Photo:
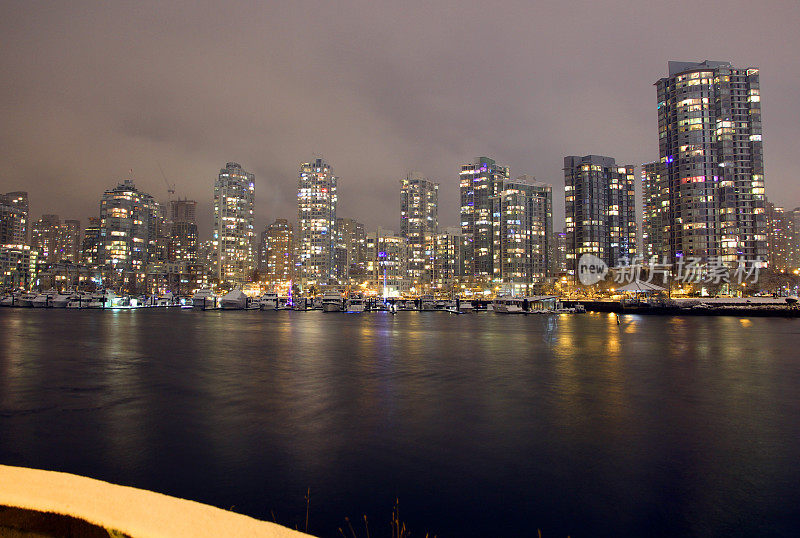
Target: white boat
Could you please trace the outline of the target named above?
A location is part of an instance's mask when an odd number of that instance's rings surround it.
[[[45,308],[52,307],[52,300],[56,294],[55,290],[50,290],[38,294],[32,302],[32,306],[35,308]]]
[[[260,310],[274,310],[278,309],[279,301],[278,294],[274,292],[266,292],[260,299]]]
[[[88,308],[96,309],[111,308],[115,302],[119,302],[120,298],[112,290],[105,290],[105,291],[93,294],[89,297]]]
[[[197,291],[192,298],[192,306],[195,308],[207,308],[205,309],[215,308],[217,305],[216,297],[211,289],[204,288]]]
[[[57,294],[52,298],[51,305],[54,308],[66,308],[72,299],[78,296],[73,292],[66,292]]]
[[[492,304],[494,312],[504,314],[521,314],[525,312],[523,306],[525,302],[525,297],[509,296],[503,296],[495,299]]]
[[[357,313],[364,312],[365,308],[365,299],[360,294],[356,294],[351,296],[347,299],[346,307],[346,311],[352,313]]]
[[[247,309],[249,303],[248,298],[241,289],[236,288],[223,296],[220,300],[220,308],[228,310],[242,310]]]
[[[24,293],[16,298],[15,303],[14,301],[14,306],[23,307],[33,307],[33,302],[39,294],[33,293]]]
[[[475,310],[473,303],[470,300],[458,299],[457,304],[458,302],[458,309],[463,312],[467,313],[468,312],[474,312]]]
[[[7,307],[13,306],[15,302],[15,296],[12,294],[11,294],[3,296],[0,300],[0,306]]]
[[[344,310],[344,301],[342,296],[340,292],[336,291],[329,291],[324,293],[322,300],[322,308],[323,312],[338,312]]]
[[[77,309],[80,308],[88,308],[91,299],[91,295],[85,292],[77,292],[71,296],[67,304],[67,308]]]

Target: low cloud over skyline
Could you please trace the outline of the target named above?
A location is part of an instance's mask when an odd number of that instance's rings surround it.
[[[440,225],[457,225],[459,165],[483,154],[511,167],[513,176],[529,174],[554,186],[556,227],[563,222],[563,156],[599,153],[636,165],[658,158],[655,81],[666,74],[668,60],[721,60],[761,69],[766,192],[777,205],[800,207],[800,184],[794,180],[793,156],[800,134],[800,108],[797,104],[800,5],[796,1],[724,2],[355,2],[136,2],[0,2],[0,114],[1,191],[28,190],[33,220],[45,212],[84,220],[97,215],[101,193],[133,172],[136,185],[164,201],[168,197],[159,166],[180,196],[197,200],[201,239],[211,236],[213,181],[227,161],[237,161],[256,175],[257,228],[279,217],[295,220],[298,164],[322,154],[339,177],[339,214],[397,230],[399,226],[399,180],[413,169],[440,183]]]

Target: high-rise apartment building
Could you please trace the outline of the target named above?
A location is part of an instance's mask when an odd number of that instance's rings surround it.
[[[29,211],[28,192],[18,191],[4,194],[0,194],[0,244],[19,245],[28,244],[28,217]]]
[[[766,260],[767,247],[759,76],[758,68],[734,68],[730,62],[706,61],[700,62],[668,62],[668,76],[657,81],[659,144],[661,194],[667,196],[669,226],[659,244],[653,247],[654,252],[667,251],[673,260],[677,257],[717,258],[733,264],[738,258],[753,259],[759,256]]]
[[[61,261],[61,245],[62,241],[61,236],[61,222],[58,215],[46,214],[39,219],[33,222],[31,229],[31,247],[38,252],[38,259],[40,263],[51,264]]]
[[[169,230],[169,248],[168,259],[175,262],[192,264],[196,264],[198,260],[198,231],[195,214],[197,202],[192,200],[171,200],[170,205]]]
[[[532,291],[532,285],[544,282],[548,274],[551,236],[552,230],[552,186],[538,182],[532,176],[522,176],[514,180],[503,180],[499,192],[490,198],[492,210],[493,263],[492,278],[495,282],[502,283],[507,290],[516,294],[524,294]]]
[[[795,264],[797,245],[797,237],[795,233],[793,220],[791,212],[787,212],[781,207],[776,207],[772,202],[766,202],[768,249],[768,267],[776,271],[790,273],[799,267]]]
[[[438,230],[438,196],[439,184],[431,181],[418,173],[414,172],[408,174],[406,178],[401,180],[401,223],[400,234],[407,239],[409,249],[408,270],[411,281],[416,283],[417,287],[426,287],[432,285],[435,236]]]
[[[76,263],[80,262],[80,221],[68,219],[62,222],[58,215],[46,214],[32,224],[31,229],[31,247],[37,251],[39,264],[54,264],[62,261]]]
[[[436,234],[434,244],[434,250],[432,276],[433,287],[438,290],[447,290],[464,279],[464,267],[465,249],[463,237],[460,227],[449,227]]]
[[[119,274],[134,273],[135,277],[125,279],[127,283],[143,279],[150,253],[156,240],[160,208],[158,203],[152,196],[137,189],[132,180],[125,180],[113,188],[105,191],[101,200],[100,213],[99,264]]]
[[[665,259],[671,259],[669,248],[669,240],[672,224],[670,218],[670,189],[663,175],[664,165],[659,161],[643,164],[641,173],[643,214],[642,227],[643,256],[648,260],[654,257],[660,263]]]
[[[214,186],[214,233],[213,237],[215,249],[214,266],[214,277],[221,283],[240,286],[248,280],[255,266],[254,247],[255,234],[254,227],[254,174],[245,171],[239,163],[228,162],[225,168],[221,169]]]
[[[292,226],[286,219],[277,219],[272,223],[267,225],[261,235],[261,243],[262,275],[265,280],[274,284],[279,283],[288,283],[292,278],[293,267],[292,252],[292,237],[293,233]]]
[[[81,262],[86,265],[92,267],[96,267],[100,265],[101,240],[101,229],[100,218],[96,217],[88,217],[87,226],[84,231],[83,239],[81,245]]]
[[[500,193],[504,182],[510,178],[510,172],[508,167],[498,165],[494,160],[486,157],[478,157],[471,163],[462,165],[460,173],[460,191],[461,205],[460,209],[462,234],[467,250],[467,256],[464,262],[466,271],[471,278],[480,279],[492,279],[494,272],[494,241],[492,229],[492,204],[491,199]]]
[[[371,278],[371,287],[378,290],[380,295],[392,297],[411,291],[412,283],[408,277],[408,244],[404,237],[389,230],[378,228],[375,233],[368,233],[366,238],[367,252],[367,270]]]
[[[172,222],[181,222],[196,223],[196,210],[197,202],[193,200],[183,199],[176,200],[170,200],[169,205],[170,210],[169,219]]]
[[[298,180],[298,275],[303,285],[324,285],[336,281],[335,268],[337,185],[338,178],[334,176],[331,166],[320,158],[313,161],[301,164]]]
[[[82,230],[80,220],[72,219],[65,219],[62,224],[61,244],[62,256],[62,261],[68,261],[76,264],[80,263],[81,253]]]
[[[634,166],[628,165],[617,165],[614,158],[595,155],[582,156],[567,156],[564,160],[565,188],[565,212],[568,273],[574,273],[577,260],[584,254],[593,254],[611,266],[615,266],[627,259],[632,260],[637,251]]]
[[[552,241],[553,245],[552,250],[554,253],[551,264],[551,272],[552,276],[560,276],[566,274],[568,270],[567,263],[567,233],[564,231],[554,232]]]
[[[335,255],[337,279],[342,283],[350,283],[362,281],[366,273],[366,233],[364,224],[351,218],[337,217],[336,232],[337,237]]]
[[[36,279],[38,266],[37,257],[37,252],[28,245],[22,244],[8,243],[10,244],[0,244],[0,288],[7,289],[30,289]]]
[[[792,233],[794,238],[793,245],[793,256],[791,262],[791,266],[795,269],[800,269],[800,206],[788,212],[792,225]]]

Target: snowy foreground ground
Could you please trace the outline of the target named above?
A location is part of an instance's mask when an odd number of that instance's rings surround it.
[[[770,297],[694,297],[690,298],[672,298],[679,306],[703,303],[710,305],[720,305],[718,306],[729,305],[783,305],[787,304],[786,297],[780,297],[776,298]]]
[[[105,528],[115,530],[135,538],[192,536],[197,537],[243,536],[273,538],[299,538],[308,536],[273,523],[261,521],[245,516],[206,505],[135,488],[120,486],[71,474],[0,465],[0,506],[12,507],[71,516]]]

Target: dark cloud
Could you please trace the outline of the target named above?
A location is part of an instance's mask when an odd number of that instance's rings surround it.
[[[459,164],[479,155],[493,156],[517,174],[529,173],[555,186],[557,218],[563,215],[561,163],[565,154],[603,153],[636,165],[657,157],[654,81],[665,74],[667,60],[717,59],[761,67],[767,191],[776,204],[800,206],[800,184],[793,179],[792,156],[800,130],[796,97],[800,81],[795,56],[800,40],[795,29],[800,7],[795,0],[754,3],[735,0],[724,2],[215,2],[0,2],[0,163],[0,191],[29,189],[34,217],[46,211],[83,219],[96,214],[100,193],[133,170],[138,185],[163,199],[167,196],[159,165],[180,195],[200,201],[202,235],[210,234],[212,185],[218,169],[231,159],[257,174],[257,213],[259,226],[276,217],[295,218],[296,176],[299,163],[321,153],[340,177],[340,214],[396,229],[399,217],[398,179],[413,169],[441,182],[441,225],[457,224]]]

